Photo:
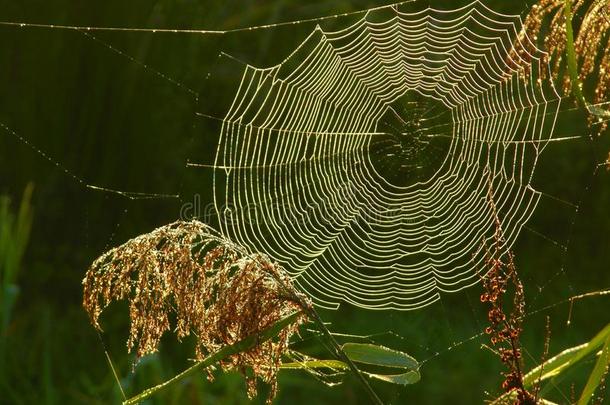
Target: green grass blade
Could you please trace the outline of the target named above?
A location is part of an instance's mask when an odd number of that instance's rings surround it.
[[[572,21],[573,16],[572,11],[572,0],[565,0],[564,5],[566,40],[566,54],[568,70],[570,77],[573,94],[578,101],[580,103],[584,106],[588,105],[587,101],[586,101],[582,92],[582,86],[578,74],[578,66],[576,58],[576,53],[574,43],[574,35]]]
[[[541,365],[533,369],[524,376],[524,387],[529,388],[535,383],[549,379],[554,377],[575,365],[587,356],[598,350],[605,342],[610,335],[610,323],[589,342],[566,350],[548,360]]]
[[[610,364],[610,334],[607,337],[600,355],[591,373],[578,401],[578,405],[587,405],[598,387],[602,382],[606,375],[606,371]]]

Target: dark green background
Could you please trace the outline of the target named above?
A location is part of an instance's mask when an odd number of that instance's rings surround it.
[[[218,55],[220,50],[257,66],[269,66],[282,60],[313,29],[315,22],[294,26],[226,35],[119,33],[99,32],[89,36],[77,31],[37,28],[0,27],[0,121],[16,132],[17,136],[0,128],[0,192],[10,195],[16,205],[27,182],[34,182],[35,223],[19,282],[21,291],[7,339],[10,344],[8,381],[0,381],[0,403],[113,403],[121,398],[104,356],[104,347],[81,309],[81,281],[89,263],[107,248],[178,218],[181,208],[199,195],[204,206],[211,198],[211,171],[186,167],[186,162],[212,163],[219,127],[217,122],[196,116],[196,111],[222,117],[239,81],[241,65]],[[544,341],[545,315],[551,316],[551,353],[588,339],[608,322],[608,299],[596,298],[576,304],[572,327],[565,327],[569,307],[563,302],[573,295],[609,286],[610,176],[605,169],[594,170],[605,159],[610,141],[605,137],[551,144],[543,154],[533,186],[547,194],[514,248],[519,270],[527,291],[528,315],[523,340],[528,368],[539,361]],[[488,340],[476,336],[485,326],[485,308],[479,303],[480,285],[462,293],[443,297],[440,302],[418,312],[369,312],[345,306],[337,312],[322,312],[334,331],[361,335],[378,334],[372,340],[413,354],[418,359],[430,359],[422,366],[422,381],[413,387],[398,388],[382,384],[374,385],[384,400],[393,403],[480,403],[499,394],[502,366],[493,353],[480,347]],[[156,1],[4,1],[0,1],[0,20],[90,26],[227,29],[309,18],[362,9],[388,3],[380,1],[198,1],[190,0]],[[125,306],[113,306],[103,319],[105,342],[129,395],[174,375],[187,366],[192,342],[177,344],[171,336],[164,341],[159,355],[146,358],[132,375],[124,344],[128,328]],[[352,377],[332,389],[302,372],[289,372],[281,375],[278,403],[367,403],[366,397]],[[197,378],[158,399],[157,403],[246,403],[243,381],[237,376],[221,376],[212,384]],[[564,112],[558,126],[558,136],[587,135],[582,113]],[[179,199],[130,200],[112,193],[87,189],[88,183],[112,189],[178,195]],[[523,1],[486,1],[497,11],[524,15],[528,7]],[[553,392],[552,398],[565,403],[570,394],[570,381]],[[327,29],[346,26],[353,17],[321,23]],[[431,1],[433,7],[452,7],[466,2]],[[551,196],[570,202],[579,208],[558,201]]]

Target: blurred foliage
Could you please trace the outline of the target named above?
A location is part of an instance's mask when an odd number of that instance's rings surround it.
[[[14,306],[19,294],[19,288],[17,281],[22,265],[22,260],[29,238],[33,215],[30,203],[33,189],[33,185],[31,183],[26,186],[20,205],[16,214],[12,210],[10,198],[6,196],[0,196],[0,383],[7,381],[6,375],[10,372],[6,363],[6,352],[8,348],[9,334],[9,327]]]
[[[0,128],[0,191],[16,202],[29,181],[37,185],[31,201],[37,212],[16,282],[20,290],[8,328],[5,369],[11,370],[0,383],[0,403],[116,403],[122,398],[103,352],[109,352],[128,396],[167,379],[188,367],[194,341],[163,339],[161,353],[144,358],[133,374],[124,344],[128,331],[125,306],[111,306],[102,321],[104,332],[100,340],[81,307],[81,281],[90,262],[111,246],[175,220],[187,204],[201,205],[202,211],[211,200],[211,173],[205,169],[186,169],[186,162],[213,162],[219,123],[196,115],[196,111],[221,117],[234,94],[242,66],[218,55],[220,50],[260,67],[280,62],[313,28],[315,23],[219,36],[99,32],[93,36],[74,31],[0,26],[0,121],[17,132],[17,137]],[[566,326],[569,296],[609,286],[610,174],[595,167],[607,157],[610,144],[608,136],[574,142],[555,142],[548,146],[538,166],[533,185],[546,194],[515,247],[517,266],[526,290],[527,317],[522,338],[528,370],[540,362],[544,346],[546,315],[551,317],[551,354],[588,340],[607,323],[607,299],[598,296],[575,304],[572,325]],[[321,314],[333,331],[372,337],[368,340],[407,352],[424,361],[420,383],[399,388],[379,381],[372,385],[388,403],[472,404],[495,398],[500,392],[502,365],[493,354],[480,348],[487,315],[479,301],[480,285],[463,292],[445,296],[436,304],[417,312],[368,312],[348,306]],[[75,0],[0,0],[3,20],[99,26],[150,27],[225,29],[315,17],[371,7],[388,1],[345,0],[301,2],[296,0],[254,1],[181,0],[80,2]],[[367,403],[367,397],[352,378],[331,388],[301,370],[281,373],[278,403]],[[149,403],[247,404],[244,381],[237,375],[220,375],[210,384],[202,374],[157,397]],[[130,200],[112,193],[87,189],[86,183],[120,190],[181,195],[179,199]],[[563,114],[557,126],[565,134],[588,135],[585,116],[572,112]],[[484,1],[498,12],[522,14],[527,10],[526,1]],[[551,390],[547,398],[565,403],[571,389],[566,386]],[[583,387],[591,367],[575,372],[571,380]],[[431,1],[434,7],[458,7],[467,1]],[[314,337],[297,344],[324,353]],[[322,24],[329,29],[345,26],[352,21],[348,18]],[[205,218],[214,225],[214,216]]]

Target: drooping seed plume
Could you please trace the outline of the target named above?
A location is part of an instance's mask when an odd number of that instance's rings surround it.
[[[198,221],[183,222],[178,221],[137,237],[103,254],[89,268],[83,281],[84,291],[83,304],[93,325],[101,330],[99,319],[101,313],[112,301],[127,300],[129,304],[130,330],[127,345],[128,351],[135,350],[137,358],[157,351],[161,337],[172,328],[170,320],[175,318],[174,332],[179,340],[194,333],[197,342],[195,352],[195,360],[202,360],[209,354],[259,332],[293,312],[301,310],[300,303],[308,301],[300,295],[298,300],[294,299],[296,292],[290,279],[279,265],[272,263],[265,255],[248,253],[243,249],[218,235],[209,227]],[[251,349],[234,355],[221,363],[224,370],[236,369],[246,376],[246,370],[252,370],[252,377],[246,377],[249,397],[256,395],[256,377],[271,385],[270,400],[275,395],[277,388],[277,376],[282,354],[287,350],[289,340],[304,320],[304,316],[280,332],[276,338],[259,344]]]
[[[572,24],[575,32],[574,45],[578,70],[578,77],[581,83],[590,85],[594,93],[591,98],[592,104],[604,104],[608,102],[607,98],[610,87],[610,24],[610,0],[575,0],[572,7]],[[566,40],[565,0],[539,0],[531,9],[525,20],[515,48],[524,52],[523,39],[526,35],[536,44],[539,37],[544,37],[542,47],[548,53],[546,62],[551,64],[552,78],[562,85],[564,93],[568,94],[572,86],[565,55],[567,38]],[[606,128],[604,123],[600,132]]]

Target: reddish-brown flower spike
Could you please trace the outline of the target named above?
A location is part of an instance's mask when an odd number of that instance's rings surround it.
[[[482,280],[484,291],[482,295],[490,299],[480,301],[488,303],[488,318],[490,325],[485,328],[485,333],[490,336],[491,345],[496,346],[501,361],[507,368],[501,388],[506,392],[516,390],[519,405],[534,404],[534,397],[523,386],[523,375],[521,371],[521,350],[520,346],[521,324],[525,310],[523,286],[518,277],[514,261],[514,257],[511,252],[503,253],[501,249],[505,244],[502,234],[502,230],[493,199],[490,184],[489,203],[496,218],[496,231],[494,238],[493,249],[488,250],[486,264],[489,270]],[[507,312],[504,304],[509,301],[503,298],[509,291],[513,293],[511,312]],[[508,257],[501,261],[500,257]]]

